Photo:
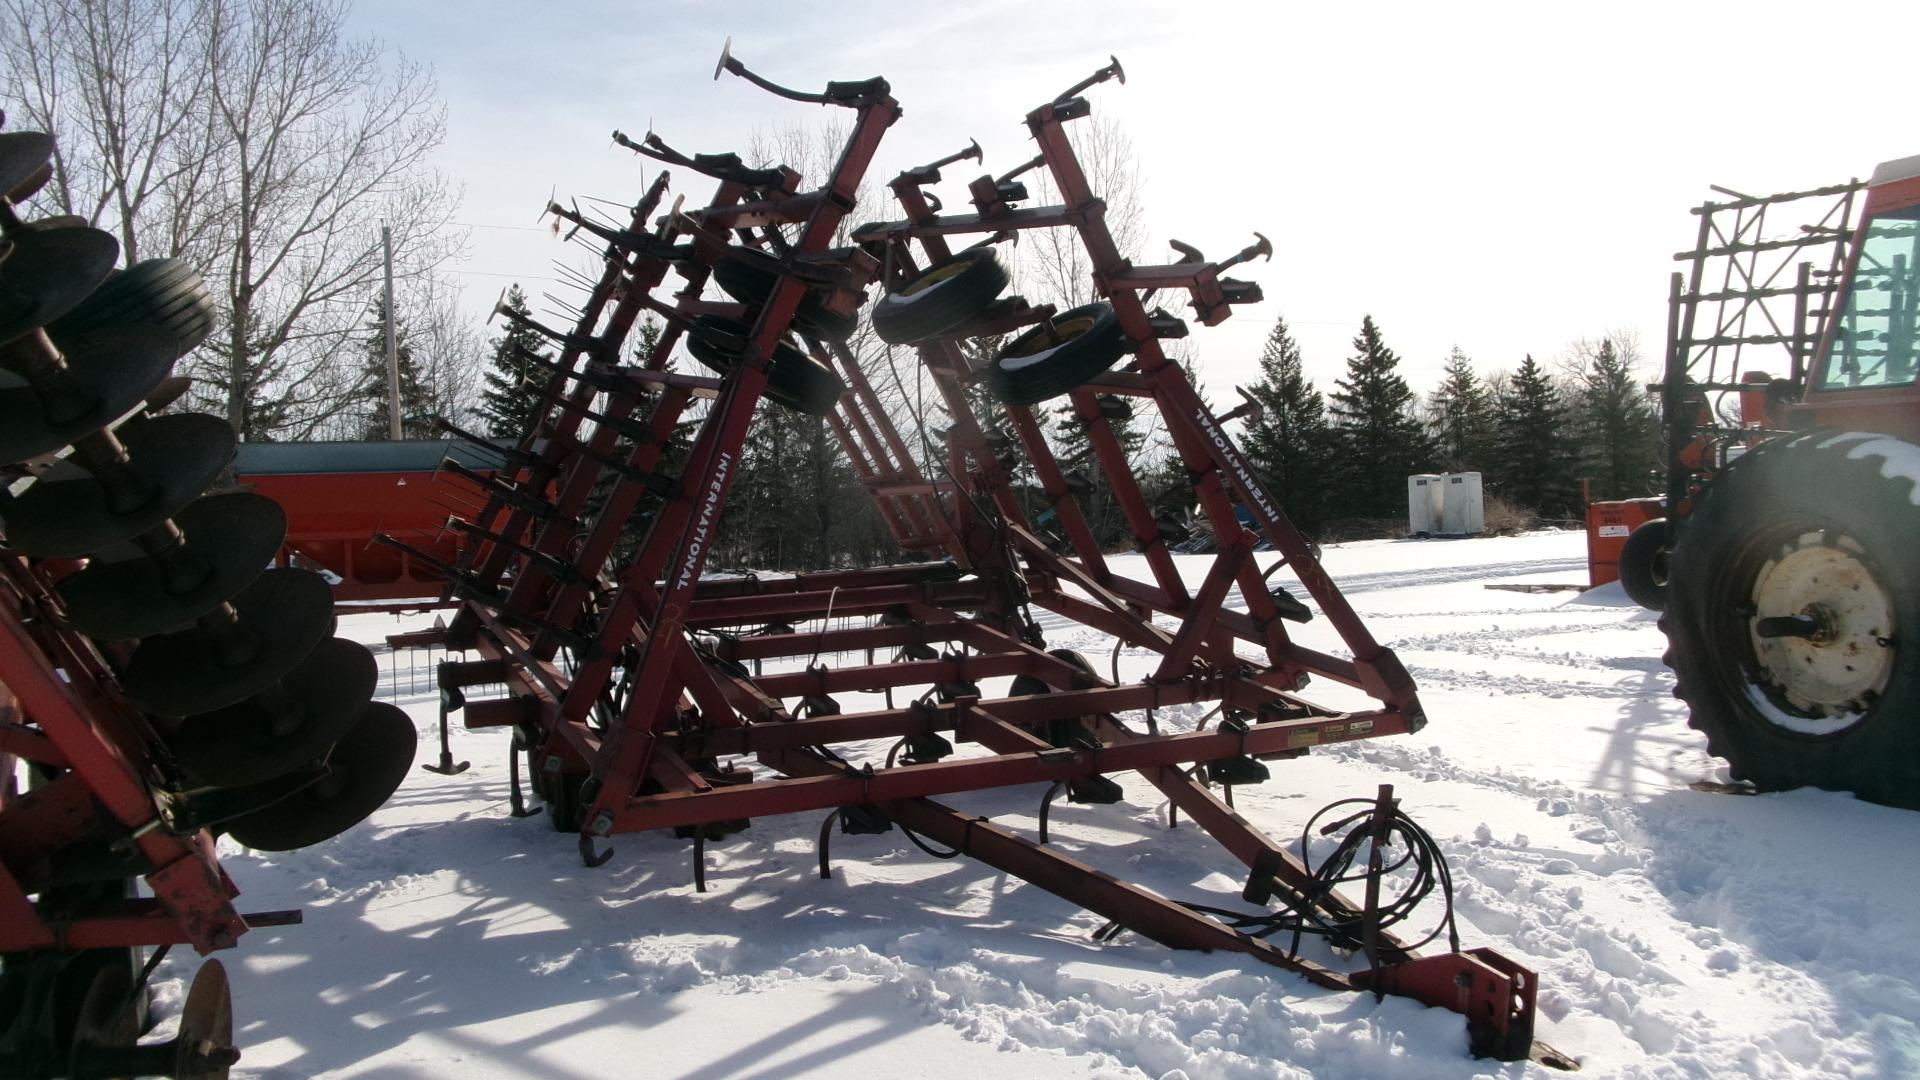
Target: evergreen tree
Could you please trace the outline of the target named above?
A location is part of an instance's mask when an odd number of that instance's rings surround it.
[[[354,396],[361,404],[361,413],[364,417],[360,437],[374,442],[390,439],[389,406],[390,391],[386,341],[386,306],[383,297],[377,297],[363,344],[364,363],[358,390]],[[437,435],[432,420],[432,392],[421,378],[406,327],[395,326],[402,437],[406,439],[432,439]]]
[[[1430,469],[1432,454],[1424,428],[1414,413],[1418,399],[1397,371],[1399,356],[1386,346],[1376,325],[1369,314],[1353,344],[1356,353],[1349,358],[1346,378],[1336,381],[1337,391],[1330,395],[1335,430],[1342,455],[1340,472],[1345,482],[1335,508],[1346,517],[1403,517],[1406,504],[1406,476]]]
[[[1093,444],[1090,426],[1080,418],[1071,398],[1053,411],[1056,421],[1053,428],[1055,454],[1065,472],[1078,474],[1089,482],[1092,489],[1079,497],[1081,509],[1098,543],[1104,548],[1130,543],[1133,535]],[[1144,442],[1144,432],[1140,430],[1136,418],[1107,417],[1105,423],[1118,442],[1131,471],[1137,471]]]
[[[1571,516],[1577,504],[1572,436],[1567,427],[1567,411],[1561,395],[1546,372],[1528,355],[1522,366],[1512,375],[1496,405],[1497,422],[1495,479],[1509,500],[1546,517]]]
[[[646,366],[664,333],[664,324],[651,315],[645,315],[634,329],[632,356],[634,365]],[[670,358],[662,365],[666,370],[673,370],[673,364]]]
[[[644,539],[654,519],[669,497],[664,493],[650,489],[642,493],[623,522],[611,561],[615,566],[626,562]],[[683,423],[675,428],[652,471],[673,478],[682,475],[691,446],[691,429]],[[635,364],[644,363],[663,334],[662,324],[649,316],[634,327],[632,356]],[[614,469],[601,472],[588,499],[585,517],[594,521],[600,516],[620,477]],[[645,394],[636,402],[634,410],[627,418],[630,428],[643,432],[650,430],[660,397]],[[618,461],[629,461],[637,447],[633,437],[623,434],[616,440],[611,456]],[[674,365],[669,360],[665,366],[670,371]]]
[[[1658,419],[1650,397],[1633,372],[1632,360],[1627,351],[1617,349],[1613,340],[1605,338],[1581,366],[1578,401],[1582,472],[1592,479],[1594,497],[1602,499],[1630,498],[1648,494],[1648,474],[1659,466],[1660,455]]]
[[[1279,501],[1296,526],[1312,534],[1326,521],[1336,458],[1322,396],[1305,375],[1300,351],[1283,317],[1275,321],[1260,358],[1261,379],[1247,390],[1263,410],[1261,418],[1247,426],[1240,445],[1270,494]]]
[[[494,340],[479,411],[486,422],[486,434],[515,442],[533,427],[536,411],[549,373],[529,358],[529,354],[547,357],[544,338],[537,332],[510,319],[503,334]],[[504,304],[520,316],[530,314],[524,292],[517,283],[509,287]]]
[[[1448,471],[1484,470],[1488,466],[1495,418],[1493,398],[1487,387],[1473,371],[1471,359],[1456,345],[1450,352],[1442,382],[1430,399],[1429,408],[1431,423],[1441,464]]]

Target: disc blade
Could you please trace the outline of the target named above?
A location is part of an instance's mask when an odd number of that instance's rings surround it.
[[[5,343],[44,325],[77,306],[105,280],[119,254],[119,245],[112,235],[95,228],[71,228],[46,231],[28,230],[11,235],[5,255],[0,258],[0,343]]]
[[[76,966],[76,974],[91,974],[91,979],[83,993],[73,1031],[66,1076],[98,1076],[104,1073],[95,1067],[103,1065],[136,1042],[139,1034],[135,1022],[135,1010],[126,1007],[133,988],[133,974],[125,964],[109,964]]]
[[[223,964],[218,959],[207,959],[201,965],[195,976],[182,1009],[178,1033],[171,1044],[174,1049],[173,1080],[225,1080],[232,1066],[240,1056],[233,1043],[231,989]]]
[[[98,556],[86,569],[58,584],[70,621],[83,633],[99,641],[134,640],[177,629],[236,595],[264,571],[278,551],[286,533],[286,513],[273,499],[252,493],[236,492],[202,497],[173,518],[184,536],[183,555],[206,569],[207,578],[183,592],[170,591],[161,563],[142,554],[119,561],[105,561]]]
[[[98,329],[135,325],[158,327],[170,335],[180,355],[200,345],[210,333],[218,313],[198,271],[180,259],[146,259],[112,275],[71,312],[46,325],[47,335],[63,347],[69,337],[83,336]]]
[[[21,188],[41,170],[49,165],[55,144],[50,134],[34,131],[0,132],[0,193],[16,201],[24,199],[26,195],[15,195],[16,189]]]
[[[226,831],[239,843],[258,850],[285,851],[312,845],[333,837],[361,822],[389,798],[411,769],[418,740],[414,725],[403,711],[385,702],[372,702],[350,732],[338,742],[317,774],[298,772],[246,791],[270,798],[277,792],[292,792],[272,804],[229,822]]]
[[[52,178],[54,171],[50,162],[35,171],[5,194],[9,200],[17,205],[23,203],[43,188]]]
[[[30,387],[0,387],[0,465],[19,463],[54,451],[117,421],[142,404],[167,375],[179,353],[173,334],[155,327],[127,326],[97,330],[59,345],[67,363],[67,381],[94,405],[84,413],[59,423],[46,422],[39,395]]]
[[[359,719],[377,687],[378,667],[371,653],[358,643],[336,638],[324,641],[281,682],[281,693],[266,696],[290,703],[291,709],[280,708],[258,696],[217,711],[187,718],[166,740],[177,762],[193,781],[210,787],[239,787],[266,782],[323,756]]]
[[[128,452],[132,469],[154,487],[153,495],[135,511],[114,513],[99,481],[70,461],[57,465],[0,512],[8,545],[27,555],[42,558],[78,558],[136,536],[181,511],[218,477],[234,454],[236,442],[232,428],[213,416],[191,413],[134,420],[115,430]]]
[[[146,639],[132,652],[121,681],[127,694],[140,708],[163,717],[184,717],[212,711],[242,701],[286,676],[330,633],[333,621],[331,588],[319,574],[299,569],[274,569],[266,572],[231,602],[238,616],[238,632],[252,641],[252,654],[238,663],[222,657],[219,641],[203,626]]]

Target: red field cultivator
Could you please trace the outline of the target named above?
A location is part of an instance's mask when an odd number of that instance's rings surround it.
[[[286,515],[272,499],[242,490],[202,495],[227,470],[237,439],[225,421],[195,412],[154,415],[184,388],[169,371],[212,328],[213,306],[197,274],[171,258],[115,268],[120,246],[109,233],[60,219],[24,222],[14,209],[51,176],[52,140],[38,132],[0,132],[0,594],[0,1075],[11,1077],[224,1076],[232,1060],[230,996],[220,964],[203,964],[173,1040],[144,1045],[146,981],[159,957],[142,963],[142,948],[189,944],[202,954],[231,947],[251,928],[299,921],[297,911],[242,915],[213,848],[219,833],[258,849],[286,850],[319,842],[357,823],[386,799],[409,769],[416,738],[412,722],[394,706],[372,702],[377,670],[366,648],[332,636],[334,597],[324,577],[305,569],[268,569],[286,533]]]
[[[1533,975],[1485,949],[1418,956],[1390,927],[1405,912],[1379,897],[1383,852],[1433,853],[1384,791],[1344,822],[1367,894],[1355,900],[1231,809],[1232,785],[1268,780],[1268,763],[1326,744],[1418,731],[1426,722],[1409,674],[1370,634],[1237,451],[1224,425],[1161,345],[1189,328],[1151,299],[1183,294],[1201,325],[1214,326],[1261,293],[1226,271],[1270,250],[1264,239],[1233,257],[1136,266],[1117,249],[1067,131],[1092,108],[1083,92],[1123,74],[1116,61],[1026,115],[1039,154],[1014,172],[969,183],[970,211],[948,214],[927,189],[978,146],[891,180],[900,218],[846,228],[863,177],[899,109],[884,79],[831,83],[819,94],[779,87],[724,53],[719,68],[786,100],[844,108],[852,118],[838,160],[815,187],[788,167],[752,167],[733,154],[682,154],[651,132],[622,146],[715,182],[704,206],[663,210],[665,171],[620,223],[553,204],[550,212],[604,242],[604,271],[569,327],[550,327],[503,309],[556,344],[537,424],[484,483],[488,508],[461,529],[478,541],[446,574],[460,606],[445,643],[483,658],[442,665],[443,714],[463,708],[467,727],[513,730],[515,813],[530,814],[520,790],[519,754],[556,830],[574,834],[589,866],[607,861],[616,834],[673,827],[693,845],[695,883],[704,888],[701,847],[766,815],[822,810],[821,868],[830,832],[890,832],[989,863],[1171,947],[1241,951],[1330,987],[1397,993],[1466,1013],[1474,1053],[1520,1060],[1533,1051]],[[882,568],[722,578],[703,574],[757,407],[823,416],[912,562]],[[1119,801],[1113,773],[1137,773],[1249,868],[1246,916],[1179,903],[1059,853],[1038,839],[936,802],[941,795],[1040,782],[1080,804]],[[952,419],[939,456],[916,461],[874,383],[855,334],[868,288],[878,286],[871,330],[886,343],[912,345]],[[1032,406],[1062,395],[1072,404],[1151,577],[1143,582],[1115,571],[1076,501],[1090,478],[1056,460]],[[1070,229],[1084,248],[1101,301],[1063,311],[1010,296],[998,246],[1034,229]],[[1143,407],[1158,410],[1191,486],[1171,505],[1143,495],[1111,423]],[[1072,651],[1047,648],[1036,607],[1158,656],[1147,678],[1124,684]],[[1305,647],[1288,627],[1314,611],[1270,581],[1279,566],[1290,570],[1351,658]],[[1366,969],[1346,975],[1273,943],[1287,927],[1365,953]],[[1219,545],[1199,583],[1183,580],[1169,547],[1188,531],[1194,506]],[[1314,677],[1360,690],[1373,704],[1360,710],[1328,708],[1301,695]],[[619,362],[641,317],[664,319],[664,333],[640,363]],[[1036,524],[1013,477],[1030,467],[1060,534]],[[1200,702],[1214,707],[1197,728],[1163,729],[1155,711]],[[1031,207],[1021,175],[1045,174],[1061,204]],[[505,681],[508,697],[465,703],[462,687]],[[681,343],[711,374],[677,373],[667,361]],[[831,668],[817,658],[862,653],[869,662]],[[1264,541],[1280,556],[1263,571],[1253,553]],[[1007,693],[986,694],[985,681],[1010,678]]]

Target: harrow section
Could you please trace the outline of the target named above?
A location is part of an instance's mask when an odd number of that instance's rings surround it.
[[[233,1060],[230,996],[220,963],[203,963],[174,1041],[136,1046],[146,1028],[144,947],[189,944],[202,954],[233,947],[250,928],[298,922],[297,911],[241,915],[214,848],[221,833],[257,849],[287,850],[322,841],[355,824],[385,801],[411,766],[415,728],[399,709],[371,701],[377,669],[364,646],[333,637],[332,591],[318,573],[269,567],[286,533],[285,513],[270,498],[240,491],[206,494],[234,457],[235,431],[203,413],[158,414],[185,386],[169,370],[211,330],[214,308],[198,276],[175,259],[150,260],[115,269],[120,247],[111,234],[61,219],[25,222],[15,209],[51,176],[52,139],[37,132],[0,132],[0,561],[0,1073],[10,1077],[225,1076]]]
[[[1265,239],[1220,262],[1178,243],[1178,262],[1137,266],[1117,249],[1066,130],[1092,110],[1085,91],[1123,74],[1117,61],[1026,115],[1039,154],[1014,172],[969,183],[970,212],[946,213],[928,188],[979,146],[903,173],[888,184],[903,216],[846,229],[863,176],[899,110],[884,79],[831,83],[819,94],[789,90],[751,71],[727,51],[717,67],[787,100],[846,108],[853,118],[838,160],[814,188],[789,167],[752,167],[734,154],[681,154],[654,133],[618,144],[717,183],[704,206],[660,212],[670,174],[662,172],[620,224],[554,204],[550,213],[604,241],[604,270],[566,329],[519,318],[556,343],[538,421],[486,482],[487,510],[461,529],[479,540],[446,575],[461,606],[445,640],[484,659],[441,665],[442,729],[457,709],[469,728],[511,728],[515,815],[537,814],[521,790],[519,756],[555,830],[575,834],[587,865],[604,864],[616,834],[669,827],[692,842],[695,887],[705,890],[702,847],[766,815],[822,810],[821,873],[831,832],[902,832],[996,866],[1170,947],[1241,951],[1330,987],[1398,993],[1466,1013],[1474,1053],[1518,1060],[1533,1053],[1533,975],[1486,949],[1420,956],[1381,919],[1379,860],[1397,810],[1389,792],[1347,824],[1373,831],[1367,897],[1351,900],[1232,810],[1233,786],[1269,780],[1268,764],[1332,743],[1418,731],[1426,723],[1413,682],[1393,654],[1374,640],[1235,447],[1225,427],[1247,410],[1216,414],[1160,344],[1189,332],[1185,320],[1149,303],[1158,294],[1184,294],[1200,324],[1214,326],[1261,292],[1226,271],[1272,249]],[[894,566],[777,576],[703,574],[755,410],[773,406],[823,417],[911,561]],[[1087,805],[1119,801],[1118,773],[1137,773],[1248,867],[1247,901],[1276,902],[1367,957],[1367,969],[1346,975],[1273,943],[1248,920],[1178,902],[1069,858],[1046,844],[1046,809],[1061,794]],[[1101,301],[1063,312],[1010,295],[997,247],[1032,229],[1072,229],[1087,254]],[[1093,481],[1055,458],[1033,406],[1064,394],[1090,436],[1095,468],[1118,500],[1151,579],[1116,572],[1076,500]],[[857,317],[873,285],[872,331],[885,343],[913,347],[951,417],[941,456],[916,460],[868,369],[880,360]],[[1170,434],[1191,487],[1156,506],[1133,476],[1111,421],[1152,407]],[[1148,678],[1126,683],[1071,650],[1049,649],[1035,606],[1158,656]],[[1047,782],[1037,839],[942,804],[941,795]],[[1212,529],[1218,552],[1197,585],[1183,578],[1170,548],[1196,526]],[[643,313],[665,320],[665,331],[640,363],[620,364],[623,344]],[[1339,636],[1346,658],[1303,645],[1289,628],[1319,611]],[[1314,677],[1360,690],[1370,707],[1337,710],[1301,696]],[[1029,467],[1061,536],[1036,523],[1015,471]],[[1212,703],[1195,729],[1162,729],[1155,710]],[[1021,174],[1044,169],[1062,204],[1032,207]],[[502,680],[509,697],[466,704],[462,687]],[[672,372],[667,360],[682,341],[710,375]],[[1315,607],[1270,580],[1284,566]],[[818,658],[865,654],[865,661],[832,668]],[[1280,556],[1263,570],[1253,553],[1269,544]]]

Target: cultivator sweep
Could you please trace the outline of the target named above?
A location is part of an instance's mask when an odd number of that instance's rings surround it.
[[[389,796],[410,767],[416,735],[410,719],[392,706],[371,701],[377,668],[365,647],[333,637],[332,591],[310,570],[268,569],[285,535],[285,514],[270,498],[238,490],[206,495],[233,458],[236,434],[222,419],[195,413],[156,414],[185,388],[169,371],[212,328],[213,306],[197,274],[172,258],[114,267],[120,247],[112,235],[66,219],[24,222],[15,209],[51,176],[52,139],[24,131],[0,133],[0,570],[0,1074],[11,1077],[224,1076],[232,1062],[230,994],[219,962],[203,963],[172,1041],[136,1045],[146,1028],[144,947],[189,944],[202,954],[231,947],[251,928],[299,921],[297,911],[242,915],[232,904],[237,891],[215,857],[214,837],[226,833],[250,847],[283,851],[325,840],[361,820]]]
[[[605,863],[615,834],[670,827],[692,842],[695,884],[704,890],[703,845],[766,815],[825,810],[819,862],[832,832],[906,834],[996,866],[1170,947],[1241,951],[1330,987],[1398,993],[1466,1013],[1475,1053],[1519,1060],[1532,1051],[1533,975],[1487,950],[1416,956],[1382,916],[1374,873],[1365,900],[1350,900],[1231,809],[1232,785],[1267,780],[1268,765],[1320,745],[1418,731],[1426,722],[1409,674],[1368,632],[1224,430],[1243,410],[1217,415],[1161,346],[1189,328],[1151,299],[1181,292],[1202,325],[1216,325],[1261,291],[1225,272],[1272,249],[1264,240],[1221,262],[1181,244],[1178,262],[1136,266],[1118,250],[1066,131],[1092,108],[1083,93],[1123,74],[1117,60],[1026,115],[1039,154],[1011,173],[968,183],[971,211],[947,214],[929,189],[949,166],[981,156],[977,145],[890,181],[901,217],[847,228],[863,176],[900,109],[883,78],[831,83],[819,94],[790,90],[757,75],[727,51],[717,67],[787,100],[845,108],[852,117],[839,158],[815,188],[789,167],[752,167],[734,154],[682,154],[652,132],[619,145],[716,182],[704,207],[662,209],[670,175],[663,171],[621,222],[553,203],[548,212],[604,244],[604,270],[567,328],[499,309],[554,342],[537,423],[484,481],[487,512],[455,526],[479,541],[446,574],[459,608],[444,643],[482,658],[441,665],[443,771],[458,770],[443,742],[448,713],[461,709],[466,727],[512,729],[514,813],[535,814],[521,790],[519,756],[555,830],[574,834],[589,866]],[[777,576],[704,574],[753,416],[764,404],[824,417],[909,560],[902,565]],[[1274,944],[1244,921],[1177,902],[1089,867],[1045,844],[1045,803],[1115,803],[1121,773],[1137,773],[1249,868],[1248,901],[1278,903],[1368,958],[1366,970],[1346,975]],[[868,373],[879,354],[857,334],[867,289],[878,286],[870,328],[887,345],[913,346],[952,421],[939,454],[917,461]],[[1084,248],[1101,301],[1063,311],[1011,296],[997,247],[1032,229],[1071,229]],[[1112,422],[1146,406],[1158,410],[1191,486],[1156,506],[1132,474]],[[1157,656],[1148,677],[1132,683],[1046,641],[1035,607]],[[1105,475],[1152,579],[1132,580],[1111,565],[1078,503],[1092,468]],[[1047,782],[1039,839],[936,802],[944,794]],[[1085,466],[1057,461],[1032,406],[1064,394],[1093,447]],[[1288,627],[1315,612],[1270,578],[1288,568],[1351,657],[1309,649]],[[1219,546],[1203,579],[1184,581],[1169,549],[1195,528],[1209,528]],[[1364,693],[1369,708],[1330,709],[1300,695],[1314,677]],[[620,363],[625,342],[643,315],[664,320],[664,333],[638,363]],[[1387,793],[1352,823],[1374,831],[1375,871],[1394,808]],[[1038,481],[1057,534],[1030,515],[1015,473],[1024,464]],[[1198,727],[1163,728],[1156,710],[1212,703]],[[1021,176],[1039,169],[1062,202],[1032,207]],[[672,371],[667,361],[681,342],[710,374]],[[505,681],[508,696],[465,702],[463,687]],[[1280,558],[1263,572],[1253,553],[1267,543]],[[989,695],[982,683],[1008,677],[1010,690]],[[832,668],[821,656],[867,660]]]

